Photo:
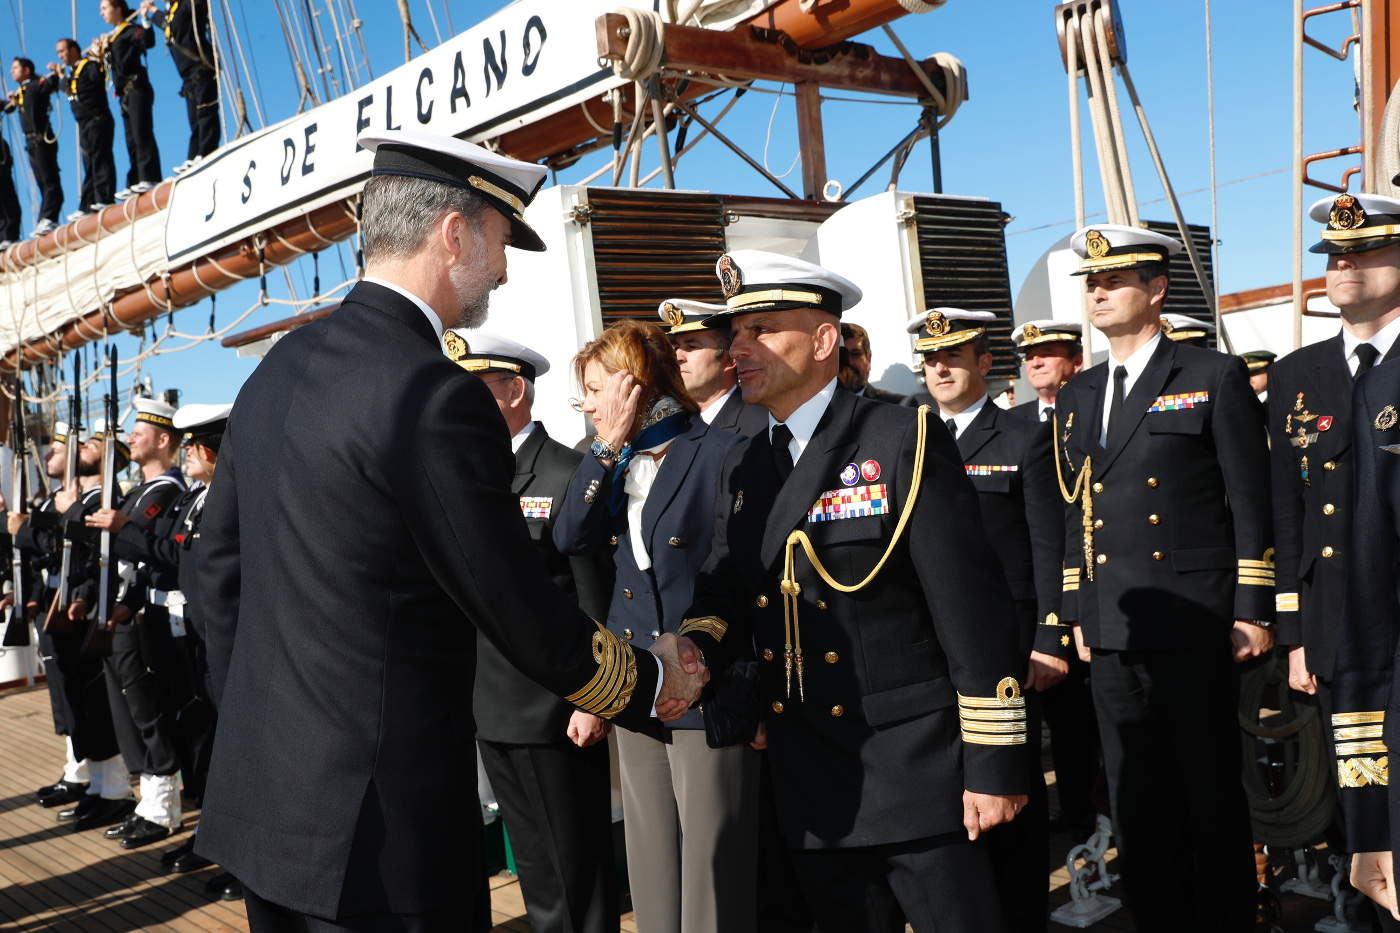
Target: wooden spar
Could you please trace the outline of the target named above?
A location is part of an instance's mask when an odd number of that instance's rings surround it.
[[[235,349],[258,341],[278,333],[289,331],[329,316],[339,307],[339,303],[306,311],[301,314],[271,322],[222,338],[221,346]]]
[[[748,21],[750,25],[783,32],[798,46],[807,49],[824,48],[840,40],[880,26],[911,12],[901,0],[856,0],[841,3],[813,4],[806,0],[783,0]]]
[[[138,220],[164,210],[168,205],[174,185],[173,180],[165,180],[148,192],[126,202],[105,207],[101,211],[87,215],[74,222],[66,224],[38,239],[25,241],[0,253],[0,272],[14,271],[60,256],[71,248],[77,248],[118,232]]]
[[[1370,87],[1374,89],[1374,100],[1370,101],[1367,119],[1370,131],[1366,139],[1379,142],[1381,125],[1390,93],[1400,79],[1400,0],[1373,0],[1369,13],[1369,32],[1364,48],[1365,55],[1364,62],[1370,71]],[[1371,179],[1372,191],[1379,182],[1391,183],[1392,179]],[[1383,141],[1380,145],[1393,145],[1393,141]]]
[[[166,279],[158,278],[113,300],[108,309],[97,309],[68,322],[43,337],[33,340],[0,356],[0,370],[13,371],[19,358],[25,364],[58,358],[66,350],[76,348],[113,330],[137,330],[154,318],[176,308],[188,306],[239,281],[260,275],[259,253],[250,238],[224,248],[170,272]],[[327,244],[347,238],[357,230],[352,205],[348,199],[331,204],[267,231],[262,263],[268,269],[287,264],[302,254],[324,248]]]
[[[799,133],[803,183],[803,197],[808,200],[820,199],[828,177],[827,173],[819,86],[811,82],[796,83],[797,121]]]

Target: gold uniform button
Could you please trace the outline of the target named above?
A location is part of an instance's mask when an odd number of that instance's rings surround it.
[[[625,640],[629,640],[630,641],[633,637],[633,631],[630,629],[624,629],[622,633]]]
[[[1104,490],[1104,485],[1100,482],[1095,482],[1093,485],[1093,491],[1096,493],[1102,493]]]
[[[833,706],[830,711],[831,717],[841,717],[844,713],[844,707],[838,704]]]
[[[829,608],[827,603],[823,600],[818,599],[815,603],[816,608],[819,610],[826,610]]]
[[[1330,558],[1334,556],[1335,552],[1334,548],[1331,546],[1324,546],[1321,551],[1321,556],[1325,558]]]
[[[655,641],[658,640],[661,634],[660,630],[653,630],[650,634],[651,641]]]
[[[1108,559],[1108,555],[1101,553],[1095,557],[1096,563],[1101,565],[1107,563]]]
[[[772,661],[774,657],[774,653],[772,649],[764,649],[762,653],[762,657],[764,661]]]
[[[768,597],[765,595],[759,595],[756,600],[756,605],[760,608],[766,608],[769,603]]]
[[[1335,505],[1331,503],[1328,503],[1324,505],[1322,510],[1324,515],[1333,515],[1336,511]]]
[[[1146,481],[1146,485],[1150,488],[1154,488],[1158,487],[1159,483],[1158,479],[1155,477],[1148,477]]]
[[[633,599],[633,592],[627,588],[623,588],[623,594],[624,598],[629,599]]]
[[[839,662],[839,654],[834,651],[825,652],[824,659],[826,663],[833,664]]]
[[[771,705],[773,712],[778,713],[782,713],[785,708],[781,700],[774,700]]]
[[[1154,551],[1151,556],[1154,560],[1159,561],[1163,560],[1164,556],[1163,552],[1158,551]]]
[[[1323,469],[1329,472],[1329,473],[1337,468],[1337,461],[1333,460],[1329,460],[1321,466]]]
[[[1099,530],[1104,527],[1104,523],[1102,519],[1096,519],[1094,522],[1094,526],[1095,530]]]
[[[673,536],[668,539],[668,543],[670,547],[677,548],[681,547],[683,543],[681,539]]]
[[[610,541],[610,546],[617,546],[619,542],[618,536],[611,536]]]
[[[1156,525],[1160,523],[1160,516],[1156,514],[1149,515],[1147,520],[1149,524]]]

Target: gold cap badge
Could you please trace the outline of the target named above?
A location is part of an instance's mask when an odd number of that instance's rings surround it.
[[[1358,228],[1366,224],[1366,213],[1354,196],[1347,194],[1342,194],[1335,199],[1329,215],[1329,229],[1338,230],[1349,230]]]
[[[444,347],[450,359],[454,361],[460,361],[469,351],[469,347],[466,341],[454,332],[449,331],[444,335],[443,342]]]
[[[945,316],[940,311],[930,311],[927,316],[925,324],[925,330],[932,337],[940,337],[945,335],[949,332],[950,326]]]
[[[1160,317],[1159,322],[1162,333],[1168,335],[1172,333],[1174,329],[1174,327],[1168,319],[1164,317]]]
[[[662,313],[667,324],[672,327],[679,327],[685,323],[685,318],[683,312],[672,303],[667,302],[662,305]]]
[[[1085,249],[1089,258],[1097,259],[1106,255],[1111,247],[1107,239],[1098,230],[1090,230],[1086,233],[1085,242]]]
[[[720,283],[723,296],[727,299],[734,297],[742,286],[742,272],[730,255],[724,254],[718,261],[716,267],[716,273]]]
[[[1037,340],[1042,337],[1042,331],[1036,325],[1030,324],[1025,324],[1022,329],[1022,337],[1023,341],[1030,341]]]

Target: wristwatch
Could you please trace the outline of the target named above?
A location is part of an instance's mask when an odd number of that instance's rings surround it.
[[[589,454],[597,459],[604,460],[616,460],[619,452],[605,439],[600,435],[596,435],[592,443],[589,448]]]

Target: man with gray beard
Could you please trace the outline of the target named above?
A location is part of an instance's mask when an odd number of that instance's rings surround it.
[[[517,669],[579,709],[634,729],[677,718],[696,700],[708,675],[695,652],[680,660],[675,636],[664,636],[647,653],[596,625],[552,582],[511,490],[514,465],[508,429],[487,386],[442,355],[440,340],[446,326],[470,328],[484,320],[489,293],[506,278],[505,246],[541,251],[543,243],[521,216],[546,171],[455,139],[418,132],[388,132],[359,139],[375,155],[361,214],[367,276],[332,315],[282,339],[244,385],[230,415],[201,528],[198,581],[205,608],[211,685],[220,717],[196,850],[243,880],[252,931],[457,931],[477,912],[481,811],[461,793],[475,774],[474,714],[471,693],[479,629]]]

